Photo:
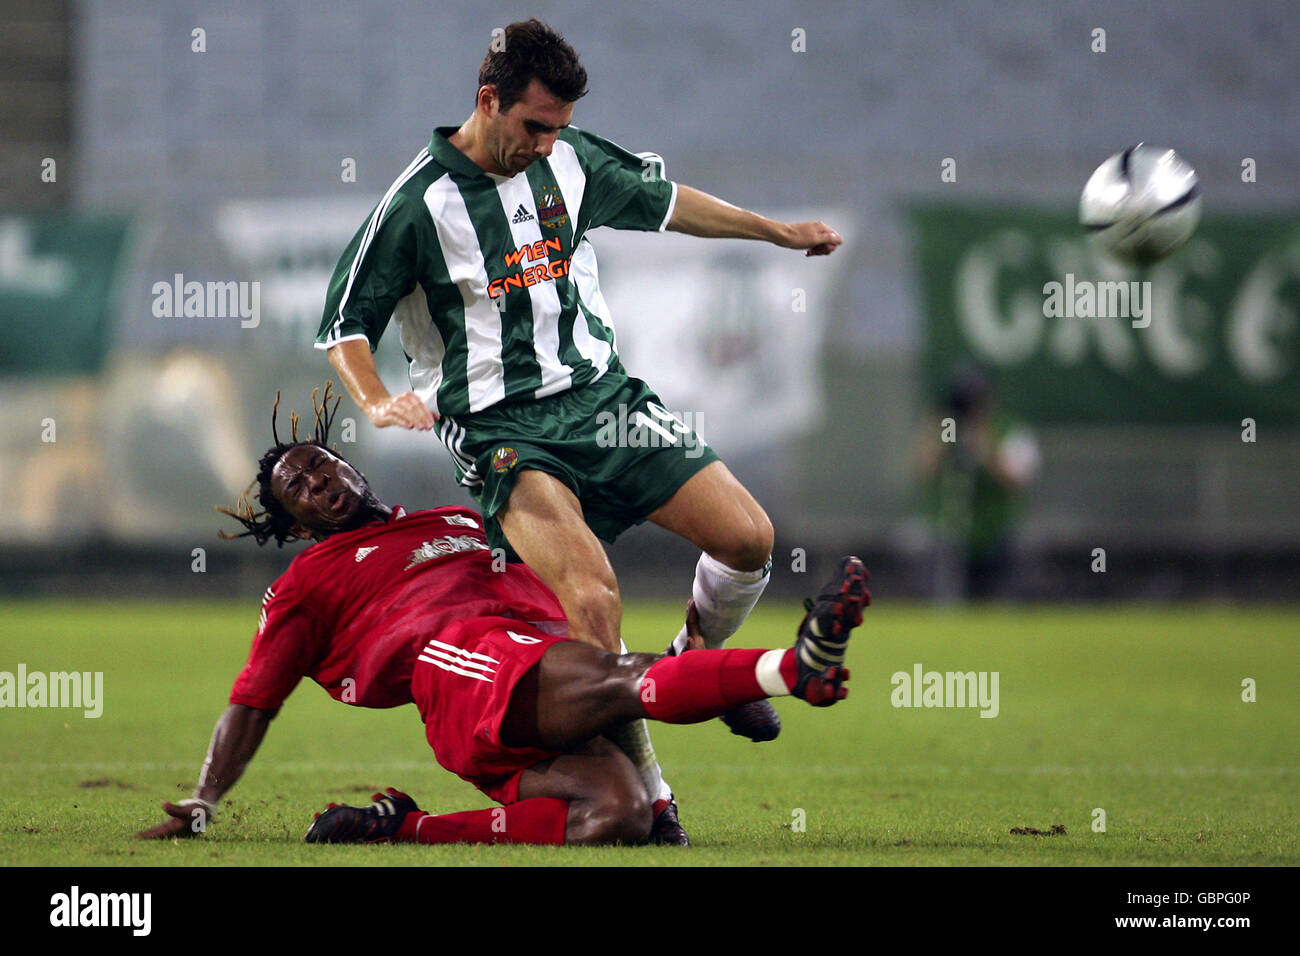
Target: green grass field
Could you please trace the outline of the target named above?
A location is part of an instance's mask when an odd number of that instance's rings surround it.
[[[308,846],[300,840],[314,813],[330,800],[364,801],[388,784],[408,789],[429,811],[452,811],[492,805],[476,791],[436,766],[414,707],[369,712],[336,704],[310,681],[300,686],[273,725],[261,751],[223,806],[223,816],[201,840],[146,843],[129,837],[162,819],[157,802],[190,794],[214,724],[248,649],[258,610],[252,601],[238,604],[14,603],[0,605],[0,671],[104,671],[104,712],[97,720],[69,710],[0,710],[0,865],[825,865],[1223,865],[1300,863],[1300,611],[1219,606],[949,610],[918,606],[872,608],[850,651],[852,695],[830,711],[779,701],[786,729],[776,742],[758,745],[730,735],[722,724],[651,727],[695,847],[563,848],[536,847]],[[890,675],[919,663],[928,671],[998,671],[1000,714],[989,720],[973,709],[893,708]],[[678,606],[638,605],[627,608],[624,631],[635,650],[658,650],[678,627]],[[737,646],[785,646],[800,615],[797,606],[768,601],[746,626]],[[1057,823],[1066,834],[1012,835],[1012,827],[1050,830]],[[1242,679],[1257,681],[1257,703],[1242,702]],[[1094,807],[1106,811],[1106,832],[1093,832]]]

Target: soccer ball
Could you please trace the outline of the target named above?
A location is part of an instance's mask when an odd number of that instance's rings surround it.
[[[1139,264],[1148,264],[1165,258],[1188,241],[1200,217],[1200,186],[1194,169],[1171,149],[1158,148],[1140,143],[1110,157],[1097,168],[1085,185],[1080,202],[1080,220],[1094,242],[1118,259]]]

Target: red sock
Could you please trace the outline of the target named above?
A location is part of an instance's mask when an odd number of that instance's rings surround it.
[[[790,692],[794,685],[797,672],[793,649],[778,651],[730,649],[726,650],[694,650],[658,660],[647,671],[641,685],[641,697],[647,716],[657,720],[672,723],[694,723],[717,717],[742,704]]]
[[[563,800],[539,797],[525,800],[503,807],[437,815],[414,811],[407,815],[393,841],[427,844],[472,843],[479,844],[509,843],[563,845],[569,802]]]

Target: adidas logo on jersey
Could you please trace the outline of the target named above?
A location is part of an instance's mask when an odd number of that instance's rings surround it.
[[[533,221],[535,217],[525,208],[525,206],[521,203],[511,220],[512,224],[520,224],[529,221]]]
[[[376,550],[378,546],[373,546],[369,547],[359,547],[356,552],[355,557],[355,561],[358,563],[362,561],[367,555]]]

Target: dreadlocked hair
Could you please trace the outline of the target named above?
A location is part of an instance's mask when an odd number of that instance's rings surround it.
[[[300,440],[298,435],[300,419],[296,412],[290,411],[291,436],[287,443],[278,436],[278,410],[281,393],[277,390],[272,416],[272,432],[275,443],[260,459],[256,478],[241,495],[235,509],[217,507],[219,512],[235,519],[246,529],[237,534],[218,533],[222,539],[237,539],[251,535],[259,546],[274,538],[280,548],[292,536],[291,531],[296,522],[275,497],[271,489],[271,478],[273,470],[286,453],[294,448],[305,445],[315,446],[330,451],[327,444],[331,427],[342,397],[333,393],[333,381],[327,381],[324,389],[314,388],[312,394],[315,423],[311,437]],[[249,494],[257,486],[256,499],[263,510],[257,511],[250,501]]]

